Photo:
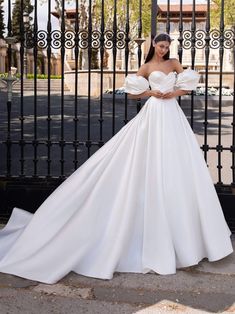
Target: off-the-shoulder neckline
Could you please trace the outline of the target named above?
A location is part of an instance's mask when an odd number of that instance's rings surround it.
[[[147,80],[144,76],[138,75],[135,76],[143,78],[148,81],[151,75],[155,72],[159,72],[165,75],[166,77],[173,73],[174,74],[178,75],[183,73],[184,72],[188,70],[192,70],[190,69],[184,69],[182,72],[178,73],[175,71],[170,71],[169,73],[165,73],[165,72],[159,70],[155,70],[150,73],[148,77],[148,78]]]
[[[159,70],[155,70],[153,71],[149,74],[148,78],[147,80],[144,76],[140,75],[135,75],[138,77],[144,78],[144,79],[148,81],[148,80],[153,73],[157,72],[161,73],[167,77],[168,76],[172,73],[173,73],[173,74],[177,72],[171,71],[170,72],[166,74],[165,72]]]
[[[153,73],[158,72],[159,72],[165,75],[166,76],[168,76],[173,73],[174,74],[175,73],[179,74],[177,72],[173,71],[171,71],[167,73],[164,72],[159,70],[155,70],[151,72],[148,77],[149,78]]]

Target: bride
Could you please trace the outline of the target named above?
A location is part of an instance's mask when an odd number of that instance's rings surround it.
[[[146,62],[135,75],[127,75],[125,82],[125,91],[135,97],[149,97],[140,112],[109,141],[52,193],[38,209],[34,215],[15,207],[7,225],[0,233],[0,272],[7,273],[46,283],[55,283],[71,271],[88,276],[105,279],[111,279],[114,272],[128,272],[145,273],[153,271],[159,274],[174,274],[177,268],[195,265],[205,257],[210,261],[218,260],[233,252],[230,237],[230,231],[227,225],[212,181],[199,146],[186,118],[176,100],[177,96],[183,95],[196,88],[200,76],[191,69],[184,70],[176,59],[169,59],[170,37],[166,34],[160,34],[155,37]]]

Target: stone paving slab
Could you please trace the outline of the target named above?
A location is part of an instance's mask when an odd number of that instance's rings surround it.
[[[35,281],[33,281],[22,278],[16,276],[0,273],[0,289],[3,288],[27,288],[32,286],[36,286],[39,284]],[[0,313],[1,314],[1,311]]]
[[[0,289],[0,313],[3,314],[123,314],[131,314],[137,311],[143,307],[129,304],[118,304],[117,302],[113,303],[98,300],[88,300],[75,297],[65,297],[58,295],[49,295],[40,293],[26,289]]]
[[[58,284],[51,285],[43,284],[39,284],[31,290],[48,295],[56,295],[66,297],[74,297],[84,299],[94,299],[94,296],[92,292],[92,288],[80,288],[72,287],[62,284],[58,283]]]
[[[181,314],[208,314],[212,312],[194,309],[190,307],[180,304],[166,300],[163,300],[157,304],[135,312],[135,314],[172,314],[170,313]],[[220,312],[222,314],[234,314],[235,312],[235,305],[231,307],[226,311]]]
[[[199,265],[195,267],[195,270],[199,272],[210,273],[217,274],[230,275],[234,275],[235,277],[235,235],[233,235],[232,238],[232,240],[234,251],[232,254],[225,258],[219,261],[213,262],[204,261],[199,264]]]
[[[185,275],[184,272],[178,272],[172,286],[165,284],[164,276],[132,274],[124,274],[116,275],[113,280],[106,281],[87,278],[86,287],[82,276],[71,274],[64,280],[54,285],[39,284],[36,286],[31,285],[23,288],[14,288],[0,287],[0,313],[25,314],[43,313],[72,314],[94,313],[111,314],[127,314],[131,313],[136,314],[183,313],[189,314],[212,313],[235,313],[235,306],[234,289],[231,292],[232,282],[228,280],[231,276],[203,275],[205,276],[196,275],[190,272]],[[213,291],[212,281],[218,277],[217,283],[221,282],[225,283],[220,291]],[[119,276],[126,285],[118,286],[116,280]],[[12,280],[16,280],[16,287],[20,285],[17,282],[23,280],[12,275]],[[148,289],[146,283],[152,281],[155,285],[155,289],[152,288],[154,284]],[[144,287],[141,288],[139,279],[146,280]],[[139,286],[139,288],[127,288],[131,286]],[[0,275],[0,281],[1,283],[4,275]],[[109,285],[104,286],[107,281]],[[72,276],[73,280],[68,281]],[[178,281],[178,287],[175,285]],[[182,288],[185,283],[185,289]],[[137,281],[135,285],[133,283]]]
[[[0,314],[13,313],[21,314],[48,313],[68,314],[97,313],[107,314],[114,313],[122,313],[126,314],[133,313],[143,314],[174,313],[231,313],[235,314],[235,276],[201,273],[195,273],[193,269],[185,271],[178,271],[176,275],[162,276],[154,274],[121,274],[117,273],[112,280],[101,280],[87,277],[71,273],[55,285],[48,285],[27,280],[14,276],[4,274],[0,274]],[[69,304],[70,308],[68,313]]]

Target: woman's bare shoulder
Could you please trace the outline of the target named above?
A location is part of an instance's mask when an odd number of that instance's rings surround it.
[[[173,69],[175,71],[178,73],[182,72],[183,70],[183,68],[181,64],[178,59],[174,58],[170,58],[172,59],[169,59],[169,63],[170,62]]]
[[[146,78],[148,78],[149,68],[149,64],[147,63],[145,64],[143,64],[139,69],[137,73],[138,76],[142,76]]]

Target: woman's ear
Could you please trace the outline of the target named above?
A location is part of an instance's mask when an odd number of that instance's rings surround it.
[[[156,44],[154,40],[152,40],[152,44],[154,48]]]

